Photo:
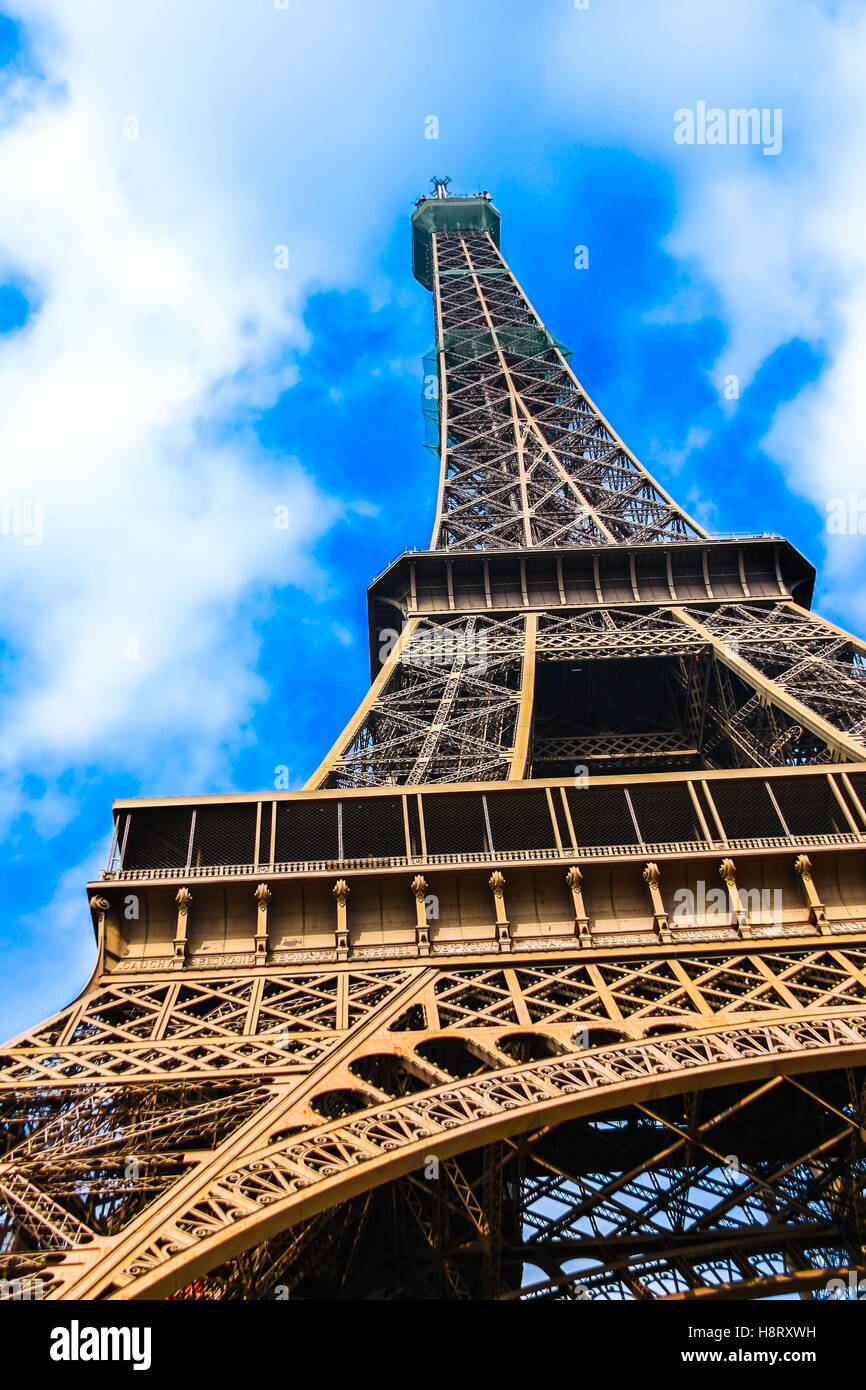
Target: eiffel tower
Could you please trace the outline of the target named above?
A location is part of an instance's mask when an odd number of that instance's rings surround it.
[[[500,253],[500,217],[488,195],[452,197],[443,179],[412,214],[413,273],[433,294],[436,342],[423,396],[441,467],[431,549],[404,553],[369,587],[371,690],[303,791],[116,802],[109,865],[88,888],[98,963],[79,998],[2,1049],[1,1276],[57,1299],[692,1299],[827,1296],[828,1280],[863,1272],[866,1105],[866,686],[863,643],[809,611],[815,570],[779,535],[711,536],[673,501],[614,431],[573,374],[567,351],[541,321]]]

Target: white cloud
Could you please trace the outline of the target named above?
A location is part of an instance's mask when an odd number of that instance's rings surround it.
[[[866,12],[860,3],[815,4],[812,0],[731,0],[722,7],[699,6],[688,0],[666,0],[661,5],[611,4],[556,20],[555,84],[568,119],[580,124],[584,139],[606,145],[614,138],[668,168],[678,208],[665,248],[682,262],[690,281],[673,301],[644,316],[658,322],[695,320],[712,311],[726,327],[726,340],[710,375],[725,413],[737,408],[723,399],[725,377],[736,375],[742,395],[773,352],[799,338],[828,359],[816,384],[779,409],[763,444],[792,488],[810,501],[823,520],[827,501],[850,486],[865,491],[862,447],[864,415],[862,382],[866,377],[866,188],[863,177],[863,131],[866,126]],[[782,153],[769,159],[753,146],[675,146],[673,112],[700,102],[723,108],[782,109]],[[865,617],[866,557],[856,538],[828,536],[822,595],[838,612]]]
[[[143,6],[104,0],[13,0],[7,9],[27,25],[30,49],[46,79],[7,83],[0,137],[0,280],[18,276],[34,286],[40,309],[23,331],[0,340],[0,503],[39,502],[45,534],[40,545],[19,534],[0,535],[0,599],[3,609],[0,768],[0,820],[19,836],[54,837],[78,812],[77,786],[91,767],[139,775],[148,790],[182,791],[231,785],[231,752],[251,736],[243,726],[265,697],[257,626],[278,586],[297,584],[315,598],[327,585],[311,558],[314,542],[344,510],[341,500],[324,496],[299,460],[276,457],[258,445],[254,417],[295,380],[308,337],[299,318],[311,288],[356,284],[356,271],[394,219],[395,150],[403,136],[386,104],[369,101],[374,61],[389,72],[392,91],[411,105],[415,81],[408,63],[387,56],[390,15],[364,14],[361,36],[322,5],[304,14],[224,0],[151,0]],[[39,929],[70,920],[84,923],[80,866],[46,888]],[[64,937],[56,943],[58,970],[49,983],[28,949],[17,964],[21,988],[52,1006],[77,950]],[[289,270],[278,269],[280,246],[288,247]],[[275,508],[283,508],[289,526],[275,525]],[[400,41],[415,43],[411,25]]]
[[[33,327],[0,345],[2,496],[42,499],[46,535],[40,547],[4,536],[7,630],[19,662],[6,690],[5,762],[76,757],[115,746],[144,761],[163,727],[207,729],[215,739],[243,719],[259,696],[255,631],[242,610],[249,595],[292,580],[315,586],[309,544],[337,514],[296,462],[270,459],[240,422],[294,380],[290,354],[307,343],[298,315],[311,285],[353,282],[391,221],[411,146],[427,162],[441,154],[421,138],[424,113],[439,111],[444,138],[455,127],[466,151],[508,149],[485,124],[490,71],[477,69],[478,33],[452,46],[462,6],[443,0],[427,61],[417,47],[428,21],[387,0],[365,13],[363,25],[335,0],[283,10],[211,0],[122,5],[103,0],[17,0],[50,81],[13,94],[17,119],[0,134],[0,174],[6,193],[1,255],[7,269],[30,277],[44,302]],[[857,288],[866,271],[859,158],[866,20],[858,7],[734,0],[721,11],[670,0],[658,7],[621,3],[526,18],[511,62],[529,62],[541,120],[603,144],[618,140],[668,166],[679,200],[667,248],[711,287],[729,332],[712,377],[737,374],[743,391],[774,349],[797,335],[829,347],[832,362],[816,387],[780,415],[766,443],[796,486],[820,508],[828,486],[841,488],[860,412],[861,342]],[[675,146],[672,113],[698,101],[783,108],[785,140],[777,160],[751,149]],[[690,292],[654,317],[685,319],[706,313],[706,296]],[[273,529],[272,507],[289,500],[292,531]],[[516,136],[521,97],[517,93],[498,134]],[[235,427],[222,444],[200,426],[229,417]],[[684,420],[681,455],[704,442]],[[290,271],[274,269],[276,246],[289,246]]]
[[[866,392],[866,286],[861,279],[846,298],[832,358],[816,382],[800,393],[796,399],[780,408],[764,442],[765,449],[778,461],[788,461],[791,484],[812,502],[826,524],[835,499],[844,499],[849,531],[827,532],[827,562],[822,578],[822,593],[834,610],[850,616],[848,620],[858,633],[866,630],[866,571],[862,513],[866,508]],[[853,492],[854,506],[848,502]]]
[[[4,943],[4,974],[9,981],[27,981],[29,989],[15,988],[4,1011],[4,1036],[12,1037],[39,1022],[33,1011],[31,992],[37,992],[45,1001],[44,1010],[54,1012],[71,1001],[85,985],[93,970],[96,957],[95,941],[84,885],[98,878],[107,858],[107,843],[93,846],[81,862],[62,872],[50,900],[37,911],[27,911],[19,918],[17,941]]]
[[[242,423],[245,413],[272,399],[294,379],[293,369],[271,367],[304,339],[288,288],[265,256],[257,268],[231,252],[215,233],[202,241],[198,225],[168,229],[146,209],[159,185],[131,189],[111,155],[103,124],[87,93],[73,90],[58,102],[38,98],[0,140],[0,180],[4,188],[2,259],[5,274],[22,273],[38,287],[42,308],[23,332],[0,339],[2,497],[38,502],[44,534],[39,545],[13,533],[0,538],[5,636],[17,661],[6,682],[1,762],[10,771],[83,757],[122,742],[132,766],[167,729],[220,733],[245,716],[261,690],[255,675],[255,643],[248,624],[229,634],[230,619],[259,585],[316,584],[316,571],[306,557],[311,542],[338,515],[338,505],[321,495],[296,461],[269,457]],[[202,421],[217,422],[231,409],[234,429],[229,443],[206,442]],[[273,508],[288,502],[289,528],[276,529]]]
[[[331,624],[331,631],[339,643],[343,646],[350,646],[354,644],[355,640],[355,634],[343,624],[337,623]]]
[[[682,447],[678,449],[665,447],[662,441],[652,440],[650,444],[650,457],[663,461],[666,469],[675,475],[680,473],[688,457],[694,452],[702,450],[710,442],[711,434],[707,428],[700,426],[690,426],[687,431]]]
[[[418,78],[409,59],[428,20],[391,3],[350,18],[339,2],[306,7],[240,6],[229,0],[150,0],[146,6],[103,0],[12,0],[46,80],[18,81],[6,91],[11,120],[0,132],[0,180],[4,189],[0,276],[23,276],[37,288],[41,308],[30,326],[0,342],[0,499],[38,501],[45,522],[42,545],[0,535],[5,634],[14,660],[0,698],[0,774],[10,776],[10,810],[29,804],[15,789],[16,776],[118,755],[129,769],[152,767],[161,737],[195,731],[187,760],[209,785],[219,772],[202,751],[233,735],[262,695],[252,601],[289,582],[315,590],[323,583],[310,559],[312,543],[344,508],[322,495],[299,461],[268,455],[245,424],[297,378],[296,357],[309,343],[299,315],[311,288],[368,281],[375,303],[386,293],[378,277],[364,274],[404,198],[397,157],[410,126]],[[288,504],[290,529],[273,526],[276,504]],[[281,246],[289,250],[289,271],[277,269]],[[191,781],[175,763],[176,786]],[[415,139],[428,161],[419,119]]]
[[[263,696],[255,622],[275,586],[293,582],[316,594],[324,583],[310,559],[311,546],[344,505],[321,494],[300,461],[271,458],[252,434],[253,416],[293,381],[307,338],[299,318],[311,287],[365,284],[375,307],[394,293],[374,268],[381,250],[432,173],[453,173],[457,186],[546,188],[556,182],[561,149],[621,146],[668,170],[678,209],[667,244],[693,282],[658,321],[720,313],[728,335],[712,378],[737,373],[744,391],[773,350],[799,335],[829,352],[818,383],[778,412],[765,446],[821,517],[828,497],[862,486],[866,284],[862,155],[866,21],[862,6],[799,0],[730,0],[722,7],[672,0],[530,6],[505,0],[491,26],[488,7],[439,0],[434,11],[397,0],[238,4],[236,0],[74,0],[13,0],[49,80],[7,91],[8,123],[0,129],[0,272],[27,276],[42,302],[32,327],[0,343],[0,496],[42,499],[45,537],[41,546],[0,535],[0,600],[14,665],[4,673],[0,775],[8,777],[10,815],[32,814],[39,832],[50,836],[74,811],[74,797],[50,781],[58,770],[94,763],[157,768],[168,730],[179,735],[168,762],[173,788],[214,785],[222,752]],[[673,111],[697,102],[783,108],[785,145],[777,159],[743,148],[675,147]],[[828,594],[844,608],[866,587],[857,538],[829,537]],[[706,440],[684,419],[678,459]],[[683,499],[700,518],[715,517],[713,500]],[[424,141],[424,117],[440,116],[441,140]],[[289,505],[290,530],[274,527],[274,506]],[[77,869],[63,886],[81,914]],[[278,245],[289,247],[289,271],[274,268]],[[360,500],[345,510],[369,516],[377,504]],[[32,772],[49,784],[43,796],[24,780]],[[392,360],[388,372],[417,372],[417,364]],[[138,139],[125,138],[127,117],[138,119]]]

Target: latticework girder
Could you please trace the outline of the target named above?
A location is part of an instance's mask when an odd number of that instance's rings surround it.
[[[623,444],[580,386],[559,346],[541,323],[501,256],[488,231],[441,231],[433,235],[441,452],[440,499],[432,547],[451,549],[554,546],[681,539],[705,534],[669,498]]]
[[[862,644],[812,615],[783,601],[760,605],[717,604],[702,608],[641,606],[509,616],[423,617],[413,619],[387,679],[360,710],[309,785],[341,787],[500,780],[527,775],[560,775],[581,764],[590,768],[635,767],[655,751],[659,758],[645,768],[673,766],[773,766],[866,758],[866,682]],[[631,664],[635,708],[618,709],[597,679],[582,697],[592,705],[590,717],[581,718],[579,694],[564,689],[552,711],[544,708],[538,681],[547,662],[586,672],[588,663],[624,663],[606,679],[621,692],[626,662]],[[642,687],[639,682],[648,657],[669,663],[666,672]],[[520,718],[535,733],[525,746],[517,739]],[[683,692],[677,707],[668,707],[674,687]]]
[[[108,870],[90,889],[99,962],[78,1000],[0,1052],[0,1279],[38,1282],[39,1297],[95,1299],[659,1299],[825,1295],[831,1277],[864,1269],[863,1222],[866,1043],[866,709],[863,644],[806,610],[813,572],[780,538],[709,540],[629,451],[585,392],[498,252],[498,217],[488,200],[441,197],[415,213],[415,268],[435,299],[440,484],[432,551],[400,560],[371,589],[372,688],[303,792],[120,807]]]
[[[361,1006],[313,1060],[290,1053],[266,1074],[251,1062],[245,1080],[224,1078],[215,1065],[197,1081],[144,1085],[100,1079],[110,1036],[85,1033],[59,1069],[53,1089],[17,1080],[17,1055],[46,1047],[80,1010],[70,1009],[8,1049],[1,1080],[18,1118],[0,1166],[0,1191],[8,1213],[3,1267],[42,1272],[56,1294],[141,1296],[149,1290],[209,1297],[275,1297],[275,1285],[313,1296],[358,1296],[374,1265],[385,1296],[452,1297],[575,1296],[574,1261],[580,1261],[582,1297],[651,1297],[742,1281],[786,1279],[795,1271],[857,1266],[862,1215],[866,968],[866,930],[857,943],[705,954],[679,951],[655,958],[520,962],[508,967],[379,969],[363,989],[363,971],[344,977]],[[284,1027],[303,1030],[328,1027],[318,1005],[328,978],[311,973],[285,981]],[[380,1225],[394,1180],[414,1237],[402,1246]],[[151,1018],[154,988],[144,984],[122,995],[127,1019],[113,1043],[123,1048],[137,996],[141,1018]],[[251,975],[247,1010],[232,1026],[248,1038],[257,983]],[[84,1012],[105,1020],[107,992]],[[220,993],[219,977],[199,985],[200,995]],[[256,1030],[274,1033],[273,1020],[256,1015]],[[367,1192],[359,1208],[346,1194]]]

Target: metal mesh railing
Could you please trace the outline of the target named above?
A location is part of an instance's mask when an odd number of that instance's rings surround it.
[[[589,847],[610,844],[635,845],[639,843],[637,830],[630,814],[623,787],[617,786],[591,787],[589,781],[586,786],[570,787],[565,791],[574,832],[575,844]]]
[[[699,820],[686,785],[682,783],[665,783],[661,784],[635,784],[628,789],[642,838],[647,841],[681,840],[686,841],[700,841],[705,839]]]
[[[225,805],[210,804],[197,808],[192,845],[191,864],[196,866],[216,865],[230,861],[252,862],[255,854],[256,803],[230,803]]]
[[[489,844],[482,797],[478,794],[467,797],[458,793],[426,797],[422,800],[428,854],[468,852],[479,852],[489,848]]]
[[[333,859],[340,858],[338,802],[331,800],[280,801],[277,805],[276,818],[275,858],[280,861],[321,858]]]
[[[120,862],[122,869],[148,868],[157,865],[168,868],[187,865],[192,819],[194,806],[182,807],[155,807],[138,809],[130,814],[128,824],[124,818],[120,832],[121,855]]]
[[[828,778],[796,779],[770,778],[769,782],[787,827],[794,837],[818,831],[844,833],[850,831],[850,826],[831,787]]]
[[[530,848],[546,848],[555,846],[556,840],[546,796],[542,789],[537,791],[499,792],[487,792],[486,799],[493,848],[497,852]]]
[[[704,840],[584,844],[543,849],[464,851],[393,856],[274,862],[272,866],[237,864],[196,868],[186,867],[120,871],[102,876],[120,882],[162,880],[181,882],[226,876],[256,878],[264,872],[275,875],[360,872],[373,870],[520,864],[529,865],[554,861],[573,863],[575,859],[586,860],[622,857],[675,857],[690,856],[705,850],[716,852],[762,849],[766,850],[791,849],[793,842],[792,836],[775,836]],[[865,837],[851,833],[814,834],[797,837],[797,846],[805,850],[848,846],[862,843]]]
[[[343,857],[350,857],[405,855],[406,850],[405,835],[401,798],[381,798],[345,799],[340,802]]]
[[[812,772],[769,777],[704,775],[712,806],[698,778],[638,778],[619,784],[566,780],[547,789],[523,785],[374,795],[350,792],[337,797],[302,796],[277,800],[273,861],[271,855],[271,801],[262,799],[256,859],[258,801],[214,803],[196,806],[136,807],[118,814],[118,840],[123,852],[116,854],[107,873],[113,878],[208,877],[250,874],[270,868],[275,872],[301,872],[305,869],[390,866],[427,862],[480,862],[491,857],[533,859],[558,856],[557,833],[566,856],[648,851],[654,847],[752,846],[771,847],[797,841],[828,844],[866,841],[854,803],[841,784],[839,789],[855,823],[843,812],[824,768]],[[856,792],[866,791],[866,774],[849,774]],[[709,835],[708,839],[686,782],[692,783]]]
[[[785,835],[785,828],[763,781],[756,779],[744,779],[740,781],[714,781],[708,784],[713,801],[727,836],[733,838],[776,836]]]

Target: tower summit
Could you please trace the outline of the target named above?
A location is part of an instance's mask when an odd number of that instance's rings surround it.
[[[681,511],[629,451],[585,393],[570,368],[562,347],[543,325],[500,253],[500,215],[486,193],[471,197],[445,196],[443,181],[435,181],[436,195],[420,200],[412,217],[414,276],[433,293],[438,362],[442,477],[434,548],[473,549],[637,542],[705,536],[705,532]]]
[[[46,1298],[308,1298],[728,1298],[820,1293],[838,1275],[866,1274],[862,1237],[866,1055],[866,693],[862,642],[810,612],[814,569],[779,535],[712,537],[667,494],[590,399],[500,253],[500,216],[486,193],[462,199],[440,178],[412,214],[413,271],[433,295],[436,366],[431,376],[440,482],[430,550],[403,554],[368,589],[372,687],[303,791],[116,802],[110,862],[88,889],[98,962],[80,998],[0,1052],[6,1149],[0,1157],[0,1276],[37,1281]]]
[[[309,782],[310,788],[521,779],[589,773],[628,773],[804,763],[841,755],[858,759],[865,754],[866,703],[857,650],[805,613],[815,573],[780,536],[714,539],[677,504],[624,443],[576,378],[563,346],[543,324],[500,253],[500,215],[487,194],[456,198],[436,179],[433,196],[420,199],[412,218],[413,273],[432,292],[435,329],[435,422],[439,461],[439,488],[430,552],[404,556],[375,581],[369,592],[372,690]],[[833,688],[846,691],[842,715]]]

